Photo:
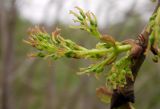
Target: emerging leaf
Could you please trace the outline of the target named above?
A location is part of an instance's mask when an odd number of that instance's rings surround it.
[[[96,94],[98,97],[98,99],[99,97],[101,101],[105,103],[110,103],[111,101],[112,92],[108,89],[105,87],[101,87],[96,89]]]
[[[89,12],[84,12],[81,8],[77,7],[75,7],[79,12],[79,14],[78,14],[75,12],[71,10],[70,13],[71,14],[75,16],[77,18],[72,20],[75,22],[76,24],[76,22],[80,23],[80,26],[71,26],[71,28],[80,29],[84,30],[90,33],[98,38],[102,37],[101,36],[101,35],[98,30],[98,26],[96,17],[93,13],[88,11]]]

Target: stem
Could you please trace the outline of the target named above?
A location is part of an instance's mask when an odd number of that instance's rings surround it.
[[[132,47],[131,45],[121,45],[123,46],[118,46],[117,48],[118,52],[122,52],[130,50]]]
[[[102,37],[99,31],[97,29],[94,34],[95,34],[95,36],[99,39],[101,37]]]
[[[105,54],[109,52],[111,52],[115,50],[115,48],[112,47],[108,49],[100,49],[102,50],[95,49],[83,51],[76,51],[76,52],[84,55],[91,54]],[[131,49],[131,45],[121,45],[116,47],[118,48],[116,49],[117,51],[119,53],[130,50]]]

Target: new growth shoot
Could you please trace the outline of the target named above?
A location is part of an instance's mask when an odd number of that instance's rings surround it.
[[[78,7],[74,7],[77,11],[78,12],[71,10],[70,12],[74,17],[73,21],[76,23],[79,23],[79,26],[71,26],[72,28],[79,29],[89,32],[92,35],[96,37],[99,41],[99,43],[97,43],[95,48],[91,49],[86,48],[79,45],[72,41],[61,36],[60,31],[61,30],[57,28],[52,34],[47,33],[44,29],[36,26],[36,27],[30,29],[28,34],[29,36],[27,40],[24,40],[24,42],[30,45],[36,49],[37,51],[34,53],[30,54],[30,56],[37,57],[45,58],[58,59],[63,57],[80,59],[84,58],[85,59],[97,59],[98,63],[87,66],[89,67],[84,68],[80,68],[79,75],[82,74],[90,74],[101,75],[105,76],[106,80],[105,87],[112,91],[119,90],[121,94],[121,90],[125,89],[128,84],[127,81],[129,80],[133,82],[135,81],[135,77],[133,75],[132,69],[131,69],[134,63],[133,58],[131,55],[131,52],[133,55],[133,51],[136,51],[135,47],[137,43],[136,41],[116,41],[112,36],[108,35],[104,35],[99,32],[98,27],[98,23],[96,17],[92,12],[88,11],[86,12],[82,9]],[[148,50],[152,49],[151,50],[156,57],[155,61],[157,61],[160,56],[160,9],[157,9],[159,10],[155,13],[153,15],[150,19],[147,29],[148,32],[151,32],[149,40],[148,49]],[[98,94],[101,100],[104,101],[110,101],[111,97],[106,94],[104,94],[102,90],[98,90]],[[110,66],[108,65],[112,65],[111,69],[107,72],[103,72],[105,67]],[[119,57],[119,56],[123,52],[123,56]]]

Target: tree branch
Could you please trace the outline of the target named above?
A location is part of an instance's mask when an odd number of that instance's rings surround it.
[[[125,87],[124,88],[120,88],[113,91],[114,92],[112,96],[111,105],[111,109],[121,108],[126,109],[132,109],[131,104],[130,106],[130,102],[134,103],[134,83],[138,72],[145,59],[145,54],[149,40],[149,37],[152,31],[153,30],[147,31],[147,25],[140,34],[134,42],[134,40],[132,41],[133,42],[129,41],[126,43],[132,43],[132,48],[130,56],[131,56],[132,60],[132,66],[131,66],[133,77],[134,75],[134,80],[133,80],[130,78],[126,77],[127,81],[127,83]],[[158,0],[157,6],[156,7],[153,13],[153,14],[157,12],[157,11],[160,6],[160,0]]]

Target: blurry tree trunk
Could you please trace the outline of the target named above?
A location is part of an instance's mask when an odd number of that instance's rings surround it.
[[[16,13],[15,4],[15,0],[13,0],[10,2],[11,4],[8,10],[6,6],[5,8],[5,2],[4,0],[0,0],[0,33],[1,37],[2,55],[2,65],[3,63],[2,80],[1,78],[2,82],[2,109],[14,109],[13,96],[13,91],[12,82],[10,78],[11,78],[13,71],[12,73],[13,66],[14,52],[14,48],[13,44],[14,40],[14,31],[15,21]]]
[[[83,94],[84,96],[87,91],[88,81],[89,83],[88,78],[84,77],[82,77],[80,83],[77,88],[73,93],[69,99],[68,101],[69,101],[67,104],[66,109],[76,109],[76,107],[78,103],[78,101],[81,99],[79,99]]]
[[[25,96],[20,97],[23,98],[19,101],[21,102],[19,106],[19,109],[28,109],[30,108],[30,104],[32,104],[33,100],[32,101],[34,93],[36,89],[35,89],[33,85],[34,73],[35,67],[34,69],[35,65],[39,62],[37,60],[33,59],[33,60],[26,64],[23,64],[22,67],[19,67],[22,69],[18,69],[20,70],[16,72],[17,74],[22,72],[23,73],[27,72],[26,76],[25,74],[21,74],[24,76],[18,76],[18,77],[21,81],[23,86],[20,87],[26,91]],[[23,67],[26,66],[26,68]]]
[[[26,82],[27,84],[24,83],[24,87],[25,86],[28,93],[25,94],[25,97],[22,98],[23,102],[22,100],[21,106],[20,109],[29,109],[30,103],[32,101],[32,97],[33,95],[32,94],[34,90],[32,87],[34,86],[30,86],[33,84],[33,74],[35,73],[31,72],[27,72],[29,73],[27,76]],[[34,68],[30,68],[31,70]],[[23,99],[24,99],[25,100],[23,100]]]
[[[46,91],[45,105],[45,109],[51,109],[55,108],[53,107],[55,104],[54,105],[55,101],[54,103],[55,98],[54,100],[55,95],[54,97],[55,91],[54,87],[55,89],[54,78],[55,74],[54,76],[54,70],[53,72],[54,68],[53,65],[49,65],[48,70],[49,68],[49,71],[45,73],[47,73],[48,82],[47,80]]]

